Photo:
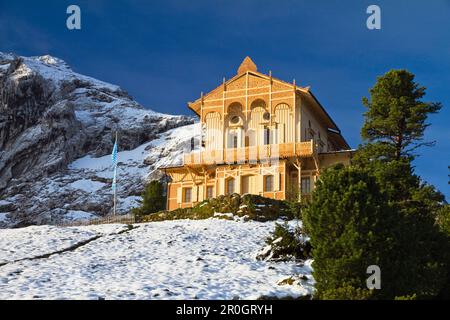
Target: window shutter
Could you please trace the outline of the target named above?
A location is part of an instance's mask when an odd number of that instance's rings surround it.
[[[236,176],[235,179],[235,186],[234,190],[236,194],[237,193],[240,194],[241,192],[241,176]]]
[[[196,202],[198,201],[197,197],[198,191],[197,193],[198,187],[199,186],[194,185],[192,188],[192,195],[191,202]]]
[[[249,176],[249,180],[248,182],[249,184],[248,189],[250,194],[255,194],[255,176],[251,175],[253,176]]]
[[[177,203],[182,203],[182,187],[180,187],[182,186],[178,187],[177,192]]]
[[[263,125],[259,125],[258,128],[259,142],[258,140],[257,145],[261,146],[264,145],[264,140],[265,142],[264,137],[265,137],[264,134],[265,132],[264,127]]]
[[[237,146],[238,148],[242,148],[243,147],[242,144],[243,129],[241,128],[239,128],[237,132],[238,141]]]
[[[276,172],[274,175],[274,191],[279,191],[280,189],[280,173]]]
[[[218,189],[217,196],[222,195],[224,195],[225,191],[225,179],[223,178],[219,178],[218,181]]]
[[[197,188],[199,188],[198,191],[198,200],[199,202],[204,200],[205,199],[204,192],[204,188],[207,186],[202,185]]]
[[[279,140],[278,138],[278,143],[285,143],[285,124],[279,124],[278,134]]]
[[[262,174],[260,174],[257,179],[258,183],[257,181],[257,192],[260,193],[264,192],[264,175]]]

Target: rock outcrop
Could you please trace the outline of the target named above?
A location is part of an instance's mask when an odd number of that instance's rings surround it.
[[[86,218],[109,213],[112,205],[111,201],[109,155],[113,146],[115,133],[119,133],[119,144],[121,152],[119,171],[122,179],[119,191],[119,213],[125,213],[131,207],[137,204],[138,196],[147,180],[163,175],[154,169],[159,165],[180,161],[180,151],[188,141],[188,135],[178,135],[174,129],[193,123],[192,117],[160,114],[144,108],[135,101],[121,88],[74,72],[64,61],[50,56],[32,57],[21,57],[10,54],[0,54],[0,227],[47,223],[52,223],[64,219]],[[129,159],[121,159],[121,153],[125,156],[127,152],[132,155]],[[173,150],[164,146],[171,145]]]

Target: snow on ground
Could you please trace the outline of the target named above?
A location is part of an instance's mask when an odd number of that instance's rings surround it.
[[[65,218],[68,220],[79,220],[77,221],[89,220],[95,218],[96,218],[96,216],[88,212],[83,211],[79,210],[70,210],[66,213]]]
[[[34,226],[18,229],[0,229],[0,264],[27,258],[31,258],[50,253],[64,249],[100,235],[115,233],[125,229],[125,225],[101,225],[94,229],[90,226],[83,229],[79,228],[61,228],[53,226]]]
[[[259,261],[254,257],[264,244],[264,240],[274,228],[274,222],[240,222],[217,219],[201,220],[183,220],[156,222],[135,225],[136,229],[119,234],[112,235],[105,231],[105,225],[70,228],[35,227],[2,231],[0,246],[3,255],[5,249],[20,251],[21,255],[15,254],[15,259],[19,256],[35,256],[37,251],[53,250],[59,247],[52,244],[90,236],[94,233],[101,233],[105,235],[74,250],[52,255],[47,258],[28,260],[7,264],[0,267],[0,299],[214,299],[252,299],[263,295],[280,296],[301,296],[311,292],[313,283],[309,259],[304,266],[297,262],[275,262]],[[307,275],[308,279],[300,285],[278,285],[281,280],[300,274]]]

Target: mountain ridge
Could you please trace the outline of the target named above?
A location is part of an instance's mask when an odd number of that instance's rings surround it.
[[[194,123],[193,117],[168,115],[146,109],[137,102],[124,90],[118,86],[74,72],[66,62],[50,55],[26,57],[0,52],[0,227],[22,226],[32,224],[54,223],[62,220],[82,218],[108,214],[111,210],[109,181],[110,168],[105,164],[113,145],[115,132],[119,132],[120,151],[133,154],[134,158],[122,160],[123,173],[126,177],[119,192],[119,199],[130,204],[119,207],[119,213],[125,213],[132,207],[138,204],[138,196],[147,180],[163,176],[155,166],[180,162],[182,151],[187,143],[191,126],[181,130],[181,136],[176,129]],[[90,159],[91,165],[85,167],[79,165],[81,159]],[[100,161],[103,166],[92,165]]]

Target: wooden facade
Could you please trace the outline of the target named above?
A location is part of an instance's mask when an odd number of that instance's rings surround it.
[[[207,94],[188,104],[189,108],[197,114],[203,127],[199,149],[185,154],[183,158],[184,162],[182,166],[162,168],[171,178],[168,188],[167,210],[189,207],[208,198],[231,193],[249,193],[277,199],[296,199],[303,201],[309,198],[321,169],[337,163],[349,164],[352,152],[337,126],[309,89],[297,86],[295,82],[289,83],[272,77],[271,72],[267,75],[258,72],[256,66],[250,58],[246,57],[240,66],[237,75],[222,84]]]

